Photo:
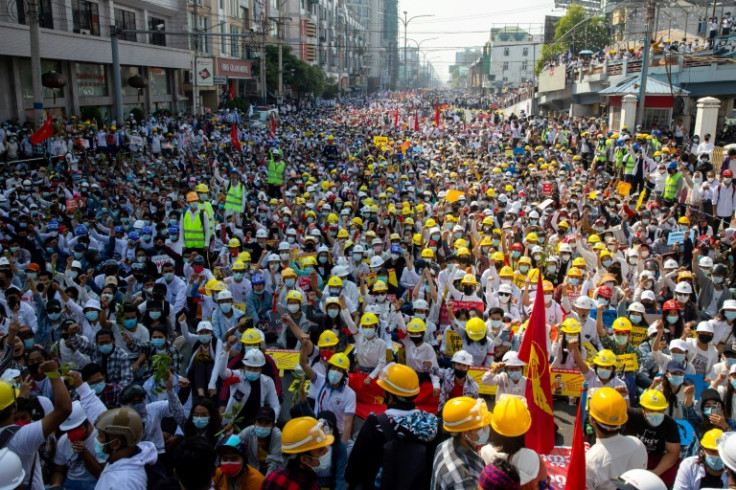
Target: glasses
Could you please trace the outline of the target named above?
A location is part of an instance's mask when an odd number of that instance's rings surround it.
[[[511,296],[510,293],[498,293],[498,296],[502,296],[504,297]]]

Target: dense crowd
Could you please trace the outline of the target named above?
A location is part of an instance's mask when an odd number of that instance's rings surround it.
[[[544,458],[526,443],[540,379],[527,378],[529,359],[519,353],[535,303],[544,305],[546,346],[556,410],[580,403],[582,383],[587,382],[585,478],[588,489],[726,488],[736,484],[736,288],[735,151],[716,162],[709,135],[691,135],[681,122],[646,133],[637,128],[608,131],[600,120],[548,115],[521,116],[452,107],[450,95],[433,93],[345,101],[332,107],[290,108],[256,130],[243,115],[224,110],[203,116],[163,115],[106,126],[95,121],[57,120],[53,137],[33,147],[30,127],[7,122],[0,133],[5,158],[0,206],[0,489],[100,489],[470,489],[557,488]]]

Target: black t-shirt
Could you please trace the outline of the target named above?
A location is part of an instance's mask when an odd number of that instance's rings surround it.
[[[648,454],[654,454],[663,455],[665,451],[665,443],[675,443],[680,444],[680,437],[678,425],[669,415],[665,415],[664,421],[657,427],[652,427],[645,419],[642,409],[636,408],[628,408],[628,420],[625,426],[625,434],[637,437],[646,447]]]

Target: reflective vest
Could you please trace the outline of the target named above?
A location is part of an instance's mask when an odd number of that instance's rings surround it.
[[[204,210],[207,214],[209,219],[209,223],[214,223],[214,211],[212,205],[210,201],[205,201],[203,205],[204,205]]]
[[[615,152],[615,162],[617,167],[621,165],[623,163],[623,159],[626,153],[627,153],[625,149],[621,148],[617,148]]]
[[[665,186],[663,194],[663,198],[670,200],[675,199],[675,195],[677,190],[677,186],[679,181],[682,175],[678,172],[673,175],[669,175],[666,177]]]
[[[204,248],[205,244],[205,232],[202,217],[202,212],[198,210],[193,219],[191,214],[188,210],[183,217],[183,238],[185,247],[190,248]]]
[[[242,210],[242,184],[238,183],[236,186],[231,183],[226,195],[225,210],[229,210],[239,212]]]
[[[283,184],[283,180],[285,165],[284,161],[279,161],[278,165],[276,165],[272,157],[268,165],[267,174],[267,183],[274,185],[279,185]]]
[[[633,156],[629,153],[624,157],[625,167],[625,173],[628,174],[633,174],[636,161],[635,160]]]

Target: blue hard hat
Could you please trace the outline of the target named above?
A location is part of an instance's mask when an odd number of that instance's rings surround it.
[[[179,227],[176,225],[171,225],[168,229],[168,233],[171,234],[178,234],[179,232]]]
[[[141,231],[142,234],[152,234],[152,230],[150,226],[144,226]]]
[[[390,252],[392,253],[401,254],[401,246],[398,244],[392,244],[391,247]]]
[[[75,235],[78,236],[87,234],[87,227],[81,224],[75,228]]]
[[[667,169],[677,169],[678,166],[676,162],[674,161],[670,161],[667,166]]]
[[[635,151],[639,151],[641,148],[639,144],[638,143],[634,143],[632,146],[632,147]]]
[[[114,232],[117,233],[122,233],[123,231],[123,230],[122,226],[118,226],[120,225],[116,226],[115,225]]]
[[[59,225],[58,221],[54,220],[50,221],[47,227],[47,230],[50,231],[58,231],[59,227]]]
[[[613,131],[608,131],[607,134],[608,137],[610,137],[614,134]]]
[[[624,144],[624,140],[622,139],[618,139],[616,142],[616,146],[623,146]]]
[[[140,237],[138,233],[134,231],[130,233],[129,232],[128,239],[135,241],[139,240]]]
[[[259,273],[253,274],[253,275],[251,279],[251,283],[252,285],[265,284],[265,280],[263,275]]]

